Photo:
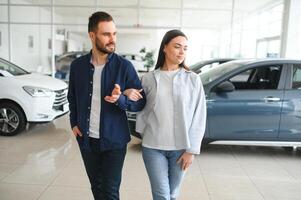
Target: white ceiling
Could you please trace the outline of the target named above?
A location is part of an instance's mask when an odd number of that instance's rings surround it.
[[[180,27],[180,26],[193,28],[219,28],[223,26],[231,24],[232,4],[234,1],[234,12],[245,14],[260,10],[268,5],[283,1],[285,0],[128,0],[124,1],[116,0],[53,0],[54,6],[54,23],[71,24],[86,24],[89,16],[96,10],[103,10],[109,12],[114,18],[117,25],[128,27],[135,27],[139,26],[144,27]],[[23,4],[46,5],[44,9],[50,11],[50,7],[48,7],[52,0],[10,0],[11,4]]]
[[[75,5],[84,6],[98,6],[100,9],[102,6],[107,7],[120,7],[118,8],[133,7],[137,8],[139,7],[166,8],[176,8],[181,9],[181,2],[183,1],[183,9],[202,9],[227,10],[232,8],[232,4],[234,1],[234,9],[237,10],[252,11],[256,9],[259,9],[265,5],[281,1],[281,0],[128,0],[124,1],[120,0],[53,0],[54,5],[64,5],[77,6]],[[51,0],[10,0],[10,4],[32,4],[36,5],[39,4],[46,5],[50,5]],[[0,0],[0,3],[7,3],[7,0]]]

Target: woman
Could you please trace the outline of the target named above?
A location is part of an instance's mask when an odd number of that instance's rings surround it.
[[[146,95],[147,102],[145,108],[137,114],[136,131],[142,134],[142,155],[151,185],[153,198],[155,200],[173,200],[178,197],[180,186],[186,170],[192,164],[195,154],[199,154],[202,139],[204,134],[206,121],[206,102],[203,87],[199,76],[188,69],[184,63],[187,47],[187,37],[179,30],[170,30],[164,36],[160,46],[158,58],[154,71],[147,73],[142,79],[142,85]]]

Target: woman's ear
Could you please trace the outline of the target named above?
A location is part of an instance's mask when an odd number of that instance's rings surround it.
[[[165,55],[166,51],[166,45],[164,45],[163,52]]]

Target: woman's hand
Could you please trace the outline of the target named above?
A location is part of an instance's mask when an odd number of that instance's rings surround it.
[[[105,100],[110,103],[115,103],[119,98],[121,94],[120,87],[118,84],[115,84],[115,86],[111,94],[111,96],[105,96]]]
[[[177,164],[182,164],[181,168],[182,168],[183,171],[185,171],[192,163],[194,159],[194,154],[186,152],[185,151],[179,159],[178,158]]]
[[[122,93],[128,97],[128,99],[129,99],[133,101],[137,101],[143,98],[143,96],[139,93],[141,93],[143,89],[138,90],[136,89],[128,89],[126,90]]]

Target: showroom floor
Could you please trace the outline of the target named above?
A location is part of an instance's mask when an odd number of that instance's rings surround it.
[[[69,125],[67,116],[57,120],[53,123],[43,124],[31,126],[26,132],[14,137],[0,137],[0,200],[70,200],[92,200],[92,196],[77,145],[69,129]],[[301,200],[301,151],[286,151],[282,148],[222,146],[210,146],[197,156],[193,165],[188,172],[182,188],[182,192],[179,200],[296,200]],[[141,156],[141,148],[138,140],[132,140],[128,147],[128,151],[123,172],[123,178],[121,190],[121,200],[151,200],[149,183]]]

